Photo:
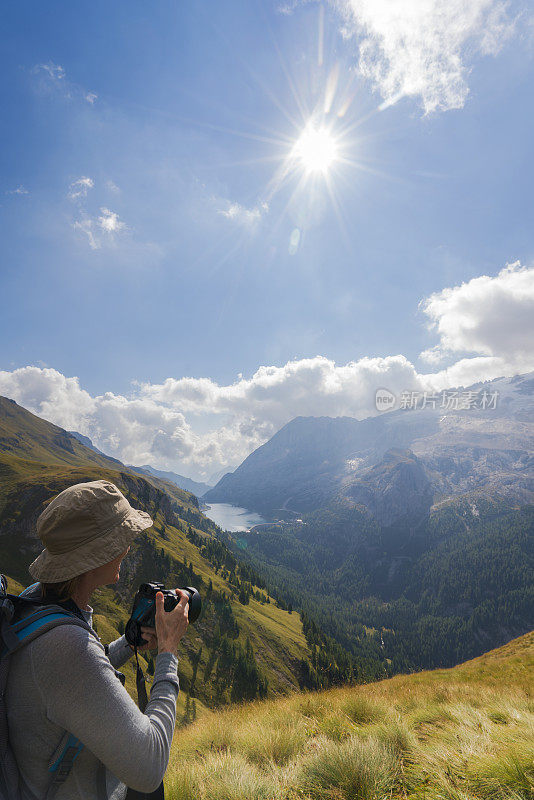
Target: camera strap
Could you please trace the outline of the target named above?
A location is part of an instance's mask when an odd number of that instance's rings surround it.
[[[146,687],[146,679],[142,669],[139,663],[137,647],[136,645],[134,648],[137,666],[136,681],[138,700],[138,705],[142,713],[144,713],[148,702]]]
[[[142,669],[139,663],[137,646],[133,646],[137,665],[136,682],[138,698],[138,705],[142,713],[144,713],[148,702],[146,687],[146,679]],[[126,800],[164,800],[164,785],[162,780],[160,786],[154,792],[148,793],[141,793],[128,787]]]

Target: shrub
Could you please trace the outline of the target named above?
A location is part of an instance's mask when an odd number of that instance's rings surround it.
[[[199,800],[200,788],[196,766],[198,765],[182,762],[180,764],[172,767],[167,772],[165,776],[165,793],[174,800]]]
[[[273,800],[277,793],[277,787],[273,778],[261,772],[259,768],[248,762],[240,753],[214,753],[207,757],[203,765],[200,793],[201,800],[256,800]]]
[[[354,723],[344,714],[333,712],[324,716],[317,725],[318,729],[330,739],[338,742],[347,738],[351,735],[354,735],[356,731]]]
[[[352,736],[340,744],[324,739],[318,743],[318,751],[303,762],[300,780],[300,788],[316,800],[330,800],[334,797],[344,800],[382,800],[395,786],[399,771],[399,761],[390,748],[372,737],[364,741]]]
[[[358,695],[355,695],[348,698],[341,706],[343,712],[357,725],[365,725],[377,721],[383,717],[384,712],[378,705],[373,703],[366,698]]]
[[[534,796],[534,744],[528,744],[524,742],[522,748],[512,747],[504,748],[494,754],[483,756],[470,763],[468,771],[467,780],[469,787],[473,789],[479,797],[489,800],[500,800],[514,795],[522,800],[531,800]]]
[[[399,721],[396,720],[390,723],[382,725],[375,730],[375,734],[379,740],[383,742],[393,750],[397,754],[401,756],[410,754],[417,748],[417,742],[413,733]]]
[[[306,722],[302,717],[285,714],[270,713],[263,718],[260,727],[254,718],[239,731],[235,746],[250,760],[261,765],[273,763],[281,767],[297,755],[303,748],[308,737],[308,732]]]

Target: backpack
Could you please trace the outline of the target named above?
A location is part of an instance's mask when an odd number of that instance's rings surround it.
[[[84,628],[96,636],[90,625],[59,605],[45,604],[36,591],[38,584],[34,584],[19,595],[7,594],[7,581],[4,575],[0,575],[0,800],[21,800],[21,776],[12,750],[9,745],[7,715],[5,703],[5,696],[11,656],[16,651],[53,627],[64,624],[73,624]],[[44,800],[52,800],[63,783],[69,775],[76,758],[84,747],[83,743],[66,730],[64,735],[52,758],[56,757],[49,766],[50,782]]]

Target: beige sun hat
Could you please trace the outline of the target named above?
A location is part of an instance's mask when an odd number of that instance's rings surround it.
[[[37,532],[45,548],[29,567],[31,576],[42,582],[57,582],[69,580],[85,572],[109,562],[122,553],[131,543],[137,534],[153,525],[153,521],[147,513],[133,508],[115,485],[105,479],[70,486],[55,497],[37,519]]]

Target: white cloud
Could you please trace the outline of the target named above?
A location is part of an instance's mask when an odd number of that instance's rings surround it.
[[[97,94],[91,91],[87,91],[77,84],[72,82],[67,79],[64,67],[51,61],[49,62],[35,65],[32,70],[33,74],[38,76],[38,85],[41,90],[46,93],[55,92],[60,96],[70,100],[75,99],[82,99],[93,105],[97,99]]]
[[[30,193],[29,192],[23,185],[19,185],[18,187],[12,190],[6,190],[5,194],[12,195],[27,195]]]
[[[96,250],[100,249],[104,244],[113,244],[117,235],[126,232],[128,229],[125,223],[121,221],[117,213],[105,208],[100,208],[101,214],[97,217],[92,217],[84,212],[72,224],[74,229],[86,236],[91,249]]]
[[[94,250],[100,249],[105,243],[109,244],[115,241],[116,235],[126,232],[128,229],[126,225],[119,217],[118,213],[102,206],[99,215],[90,215],[85,206],[85,200],[89,191],[94,188],[94,181],[90,177],[82,176],[70,184],[67,196],[72,201],[77,203],[78,216],[72,223],[72,227],[86,237],[90,247]]]
[[[94,232],[93,220],[87,216],[83,216],[82,218],[74,221],[72,225],[74,229],[80,232],[87,237],[91,249],[99,249],[101,245]]]
[[[534,338],[534,269],[521,266],[518,261],[503,268],[495,278],[485,275],[473,279],[459,286],[445,289],[432,295],[421,303],[421,308],[428,318],[430,328],[438,333],[441,342],[431,352],[436,364],[440,358],[460,353],[472,353],[499,360],[509,368],[519,372],[531,369]],[[429,350],[422,354],[429,361]]]
[[[468,386],[479,381],[534,370],[534,269],[512,264],[493,277],[484,276],[430,296],[420,305],[441,342],[433,350],[434,363],[444,353],[458,358],[449,368],[422,374],[404,355],[360,359],[340,366],[324,356],[291,361],[281,366],[261,366],[249,379],[239,375],[232,384],[222,385],[209,378],[169,378],[160,384],[137,383],[130,398],[109,392],[94,398],[80,386],[78,378],[68,378],[50,368],[26,367],[10,372],[0,372],[0,393],[12,398],[30,410],[63,427],[76,430],[90,437],[97,447],[129,464],[150,463],[157,467],[173,469],[202,478],[223,467],[236,465],[292,418],[299,415],[353,416],[360,419],[375,413],[375,390],[384,386],[398,396],[404,390],[439,390],[454,386]],[[202,430],[194,430],[200,419]],[[89,226],[87,235],[95,235]]]
[[[94,181],[89,177],[83,176],[69,184],[68,198],[73,201],[78,200],[87,196],[88,191],[94,187]]]
[[[464,107],[469,90],[467,83],[469,64],[474,54],[496,55],[513,32],[514,23],[508,12],[508,3],[501,0],[330,0],[344,18],[344,34],[348,37],[356,36],[359,40],[359,70],[376,86],[384,101],[382,107],[392,104],[406,96],[419,98],[426,113]]]
[[[87,392],[81,389],[77,378],[68,378],[53,369],[29,366],[9,372],[0,371],[0,393],[15,400],[25,407],[66,428],[71,428],[80,422],[84,416],[93,412],[94,408],[94,401]]]
[[[419,356],[422,361],[431,365],[436,365],[442,362],[444,358],[443,351],[439,345],[436,345],[422,352],[421,352]]]
[[[120,232],[126,228],[125,223],[120,220],[118,214],[106,208],[100,208],[101,214],[98,218],[98,223],[101,229],[107,233],[111,234]]]
[[[162,384],[141,384],[141,394],[170,407],[179,407],[186,413],[199,413],[203,411],[233,416],[250,425],[254,419],[258,425],[278,428],[296,415],[366,415],[372,409],[377,382],[389,381],[392,386],[411,384],[418,379],[413,365],[403,356],[397,355],[384,358],[366,358],[340,366],[323,356],[291,361],[280,367],[262,365],[249,380],[242,378],[230,385],[222,386],[207,378],[169,378]]]
[[[248,208],[236,202],[225,200],[221,208],[218,208],[218,213],[230,220],[234,221],[239,224],[250,226],[257,222],[269,211],[269,207],[267,203],[263,202],[253,207]]]
[[[299,0],[291,0],[291,2],[282,3],[278,6],[277,11],[279,14],[286,15],[291,15],[295,10],[295,9],[299,3]]]
[[[34,67],[34,72],[44,72],[51,80],[55,81],[64,80],[66,75],[64,68],[60,65],[56,64],[53,62],[49,62],[46,64],[39,64]]]

